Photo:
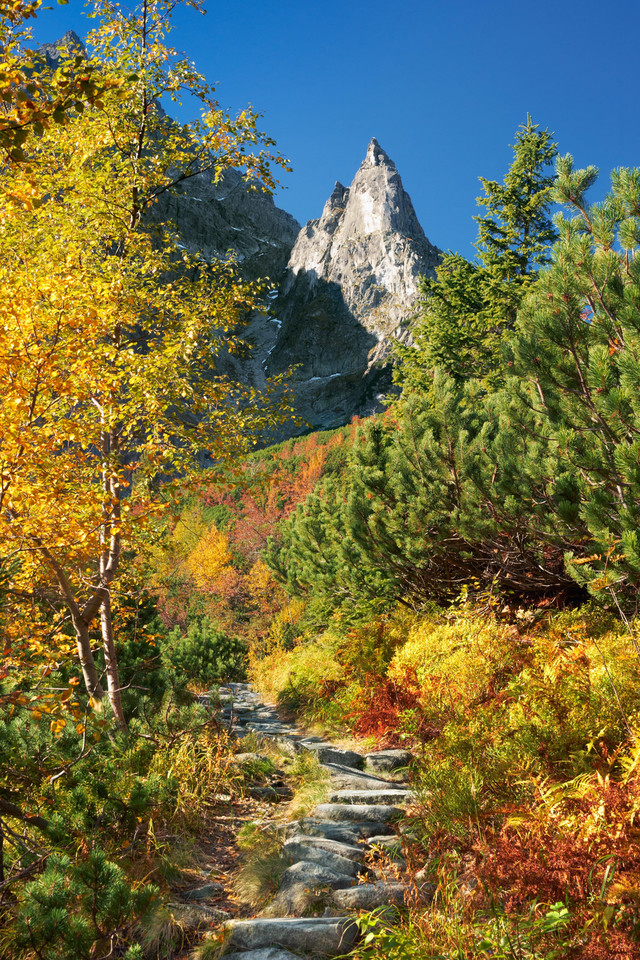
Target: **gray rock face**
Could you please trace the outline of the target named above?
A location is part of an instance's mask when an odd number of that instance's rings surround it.
[[[153,219],[173,223],[185,247],[189,252],[202,254],[206,259],[224,258],[233,250],[243,278],[251,280],[268,277],[275,283],[281,278],[300,227],[295,218],[276,206],[271,196],[262,190],[252,190],[236,169],[228,169],[217,184],[212,183],[212,173],[199,174],[181,183],[169,194],[164,194],[153,209]]]
[[[267,315],[257,311],[248,320],[241,334],[249,349],[239,354],[222,352],[216,361],[216,371],[258,389],[265,387],[265,378],[296,366],[292,381],[296,415],[316,430],[346,424],[354,414],[364,416],[381,409],[381,398],[391,387],[389,356],[392,339],[407,337],[409,320],[415,314],[418,277],[433,272],[441,252],[427,240],[394,163],[373,138],[350,188],[337,183],[319,219],[310,221],[303,228],[261,188],[252,189],[237,169],[226,170],[218,183],[213,183],[211,170],[187,178],[160,196],[145,216],[148,226],[169,222],[181,247],[210,261],[233,255],[245,280],[269,279],[274,289],[266,297]],[[85,54],[84,44],[71,30],[55,43],[43,44],[38,50],[45,64],[54,68],[65,55]],[[263,444],[303,432],[300,420],[294,420],[257,441]]]
[[[52,43],[45,43],[39,46],[36,52],[44,61],[47,67],[54,69],[60,67],[60,61],[73,56],[86,56],[86,49],[83,42],[74,31],[70,30],[65,33],[63,37]]]
[[[287,272],[271,308],[282,326],[267,361],[268,374],[280,373],[295,363],[300,365],[294,376],[299,411],[316,429],[343,424],[354,412],[364,416],[380,408],[379,394],[389,388],[389,366],[385,363],[393,337],[404,337],[407,323],[414,312],[419,275],[432,273],[440,253],[426,238],[393,162],[373,138],[363,162],[349,189],[337,183],[319,220],[312,220],[301,230],[291,254]]]

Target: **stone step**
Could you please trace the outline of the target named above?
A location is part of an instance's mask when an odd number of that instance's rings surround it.
[[[281,851],[288,865],[281,877],[279,892],[259,917],[249,920],[228,920],[223,924],[226,935],[223,960],[300,960],[301,955],[316,957],[339,957],[352,951],[360,938],[353,914],[364,910],[389,909],[391,917],[404,905],[406,885],[388,880],[383,870],[373,871],[363,860],[372,840],[392,855],[398,852],[401,841],[391,822],[404,814],[400,805],[413,801],[415,795],[399,783],[375,774],[394,773],[411,762],[412,754],[404,750],[376,751],[366,755],[343,749],[319,737],[303,735],[287,723],[246,684],[230,684],[215,693],[223,705],[218,716],[232,725],[238,739],[250,735],[277,745],[291,757],[303,750],[315,755],[332,782],[331,802],[318,805],[311,816],[286,825],[286,840]],[[250,791],[275,800],[278,788],[253,785]],[[325,914],[340,912],[345,915],[304,917],[303,913],[319,913],[325,908]],[[247,763],[256,762],[253,755],[246,758]]]
[[[392,856],[394,856],[402,853],[402,838],[397,835],[374,835],[369,838],[369,843],[371,847],[378,847]]]
[[[402,749],[390,749],[388,750],[374,751],[365,756],[366,763],[377,772],[383,773],[395,771],[408,766],[414,758],[410,751]]]
[[[278,947],[298,953],[308,953],[313,956],[336,957],[349,952],[356,944],[359,938],[358,928],[352,917],[263,919],[259,918],[251,920],[230,920],[223,925],[227,936],[225,946],[227,950],[253,950]]]
[[[259,733],[278,734],[285,734],[291,732],[291,728],[278,722],[263,722],[251,721],[244,724],[245,728]]]
[[[359,822],[366,821],[373,821],[385,823],[403,816],[403,811],[399,807],[387,804],[356,804],[334,803],[325,803],[317,806],[311,816],[319,820]]]
[[[363,910],[370,911],[382,906],[403,906],[405,902],[406,885],[398,882],[383,881],[372,883],[363,884],[340,890],[335,890],[332,894],[332,902],[342,910]]]
[[[336,873],[344,875],[350,878],[354,878],[361,874],[368,872],[361,862],[343,856],[339,854],[319,847],[290,840],[283,845],[282,854],[293,864],[308,862],[315,863]]]
[[[300,960],[299,955],[278,947],[269,947],[260,949],[225,954],[224,960]]]
[[[343,790],[335,791],[329,794],[329,802],[334,803],[384,804],[390,804],[409,803],[414,799],[414,795],[410,790],[401,788],[394,788],[386,790]]]
[[[272,718],[260,718],[254,714],[249,718],[243,717],[243,722],[253,724],[253,725],[265,728],[278,727],[288,727],[288,724],[284,724],[282,720],[278,717]]]
[[[341,765],[354,770],[361,770],[364,766],[364,757],[355,751],[343,750],[333,745],[321,742],[317,743],[306,741],[299,742],[299,748],[314,753],[321,763],[331,763]]]
[[[287,826],[287,833],[292,836],[299,832],[311,836],[321,837],[356,846],[361,840],[366,839],[370,836],[374,836],[394,834],[393,828],[386,823],[375,821],[330,821],[311,818],[304,818]]]
[[[383,779],[367,773],[357,771],[344,765],[328,762],[321,764],[323,768],[329,775],[338,788],[343,789],[363,789],[367,790],[376,789],[390,789],[392,786],[389,781]]]
[[[286,853],[289,844],[295,845],[296,849],[302,848],[307,849],[311,848],[322,849],[353,861],[360,863],[364,860],[365,852],[364,848],[362,844],[358,846],[337,841],[317,836],[310,836],[300,833],[296,833],[285,842],[283,849]],[[393,837],[391,839],[397,840],[399,838]]]
[[[291,865],[281,874],[279,887],[282,891],[293,885],[304,884],[308,887],[327,887],[331,889],[340,889],[351,885],[353,881],[353,874],[338,872],[327,865],[310,860],[300,860]]]

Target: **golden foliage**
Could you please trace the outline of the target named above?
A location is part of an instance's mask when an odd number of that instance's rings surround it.
[[[237,332],[254,301],[256,290],[240,282],[232,263],[202,264],[182,250],[165,224],[153,238],[142,226],[144,214],[178,179],[208,172],[213,180],[228,166],[244,166],[267,187],[273,183],[270,162],[284,163],[260,147],[272,143],[257,130],[257,115],[245,110],[234,120],[220,109],[209,88],[187,60],[177,58],[165,43],[173,2],[162,0],[141,12],[145,24],[110,3],[97,2],[97,27],[88,40],[97,53],[84,64],[79,83],[66,110],[58,103],[55,85],[63,74],[39,73],[39,98],[23,117],[20,73],[0,72],[0,94],[8,97],[0,137],[33,124],[28,163],[22,163],[22,146],[4,170],[0,224],[0,538],[3,556],[12,558],[6,587],[17,597],[45,578],[63,598],[73,624],[88,692],[102,695],[88,634],[123,562],[123,545],[133,547],[164,506],[157,489],[168,477],[193,473],[203,448],[219,463],[248,449],[253,434],[274,418],[270,400],[215,373],[216,354],[238,344]],[[202,120],[186,126],[177,125],[155,106],[167,94],[177,100],[182,90],[199,100],[206,112]],[[228,564],[221,540],[202,542],[198,578],[222,577]],[[14,3],[0,11],[5,32],[31,8]],[[56,104],[50,125],[36,112],[39,104]],[[101,79],[100,99],[95,96],[94,75]]]

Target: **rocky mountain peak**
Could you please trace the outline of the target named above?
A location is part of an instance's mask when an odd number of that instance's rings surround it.
[[[362,166],[377,166],[385,163],[395,167],[393,163],[385,152],[380,146],[376,138],[375,137],[370,140],[365,159],[363,162]]]
[[[329,427],[343,422],[355,413],[364,415],[380,408],[380,394],[389,388],[388,356],[393,338],[403,337],[415,309],[419,276],[432,273],[439,259],[439,250],[428,242],[393,162],[374,137],[349,188],[337,182],[318,220],[311,220],[301,230],[292,251],[287,270],[272,308],[280,328],[265,365],[268,373],[279,373],[294,365],[300,413],[315,427]]]
[[[394,163],[374,138],[370,142],[365,159],[357,172],[350,189],[351,206],[350,215],[345,218],[344,229],[350,232],[371,233],[393,233],[412,238],[421,243],[427,242],[422,228],[419,223],[409,196],[404,189],[402,181]]]
[[[74,31],[70,30],[65,33],[63,37],[52,43],[44,43],[37,48],[37,52],[42,58],[49,68],[57,68],[59,65],[58,61],[63,58],[73,55],[86,56],[86,47],[80,37]]]

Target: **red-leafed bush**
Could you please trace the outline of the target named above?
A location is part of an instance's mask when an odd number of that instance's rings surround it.
[[[427,741],[437,736],[439,730],[428,723],[421,710],[419,697],[414,691],[387,678],[368,674],[364,688],[347,719],[351,720],[355,734],[366,736],[373,736],[381,746],[389,747],[401,744],[409,734],[418,740]]]

